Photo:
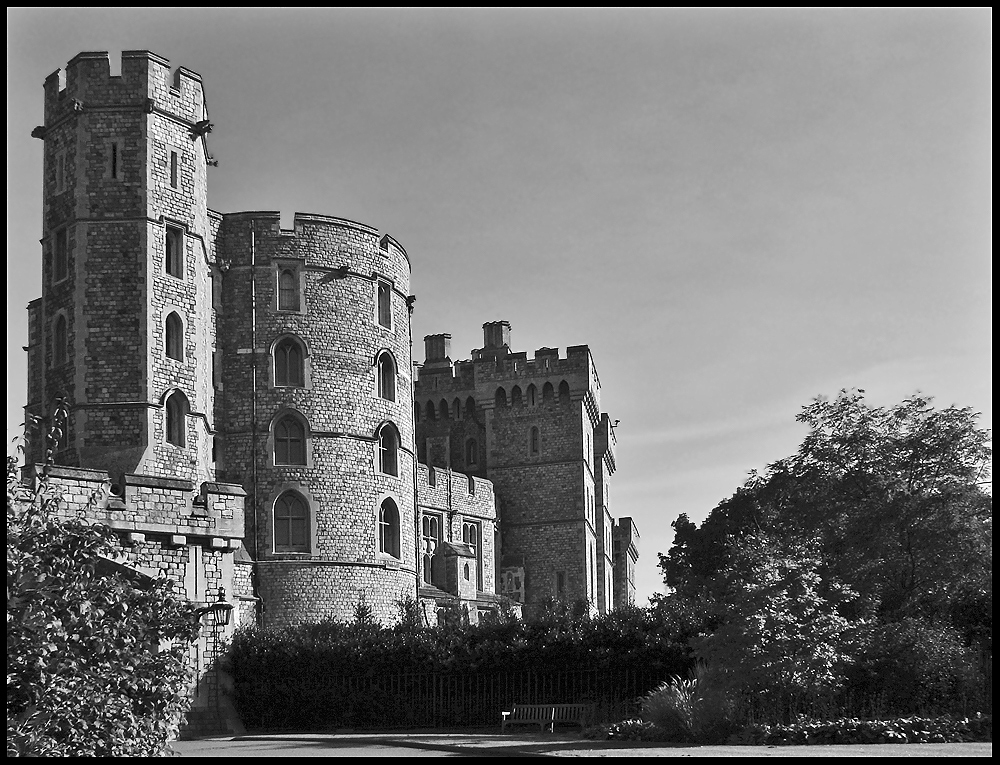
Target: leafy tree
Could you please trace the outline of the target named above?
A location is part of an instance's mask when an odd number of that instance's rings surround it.
[[[115,533],[108,527],[58,518],[50,513],[50,499],[43,493],[26,492],[18,480],[16,461],[7,459],[7,754],[18,756],[147,756],[161,754],[176,733],[188,705],[188,691],[191,675],[186,658],[187,646],[197,633],[193,607],[173,595],[169,580],[138,581],[121,568],[108,565],[116,550]]]
[[[718,598],[719,575],[729,567],[742,539],[760,532],[789,544],[819,541],[820,575],[845,584],[861,596],[852,607],[854,615],[889,621],[912,617],[951,620],[967,638],[991,644],[992,552],[991,440],[989,432],[977,426],[978,415],[969,408],[934,409],[929,398],[917,394],[892,407],[870,407],[860,391],[842,391],[834,400],[818,397],[796,417],[810,429],[796,454],[769,465],[763,475],[753,474],[735,494],[718,505],[699,529],[683,515],[675,521],[675,545],[659,559],[666,586],[682,596]]]
[[[691,642],[699,659],[712,669],[712,682],[740,697],[750,693],[769,699],[788,712],[809,710],[828,702],[841,685],[844,670],[851,662],[850,651],[862,623],[853,623],[840,614],[841,606],[856,597],[849,589],[819,574],[823,564],[818,555],[807,547],[786,545],[780,540],[757,533],[742,537],[729,564],[721,574],[720,623],[713,631]]]

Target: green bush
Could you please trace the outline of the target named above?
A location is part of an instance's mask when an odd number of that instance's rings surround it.
[[[7,756],[149,756],[161,754],[175,735],[189,703],[187,691],[191,678],[186,659],[187,646],[197,633],[192,607],[174,596],[169,581],[153,581],[140,586],[121,574],[105,574],[102,568],[116,551],[115,534],[108,527],[49,517],[47,497],[26,492],[18,483],[16,464],[8,458],[7,529]]]
[[[992,716],[977,715],[971,718],[955,717],[938,717],[934,718],[912,717],[875,721],[846,718],[828,721],[804,720],[788,725],[758,725],[747,728],[740,736],[740,743],[764,745],[849,744],[912,743],[947,743],[981,741],[992,741]]]
[[[655,726],[663,740],[704,743],[715,743],[724,741],[738,728],[737,713],[734,697],[718,673],[700,664],[690,674],[688,679],[675,676],[647,694],[641,701],[642,718]]]

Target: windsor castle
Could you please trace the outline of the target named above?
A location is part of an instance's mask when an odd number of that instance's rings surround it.
[[[601,384],[588,346],[513,352],[508,321],[486,322],[482,345],[468,360],[452,359],[449,334],[426,336],[422,365],[411,359],[411,257],[397,239],[373,226],[326,215],[296,214],[292,230],[282,229],[278,212],[219,213],[207,207],[211,128],[200,75],[147,51],[125,51],[115,77],[107,53],[81,53],[44,82],[44,123],[31,134],[44,142],[41,297],[29,303],[27,414],[44,422],[60,398],[70,414],[47,476],[65,512],[81,512],[118,530],[127,565],[170,578],[192,601],[233,603],[237,619],[203,637],[198,660],[207,667],[226,631],[249,621],[275,626],[351,615],[364,602],[385,623],[398,618],[401,601],[417,603],[427,624],[456,609],[473,621],[506,605],[529,612],[552,600],[587,600],[601,613],[633,600],[638,533],[630,518],[612,518],[609,485],[616,466],[614,424],[601,409]],[[29,440],[26,471],[30,479],[45,459],[41,441]]]

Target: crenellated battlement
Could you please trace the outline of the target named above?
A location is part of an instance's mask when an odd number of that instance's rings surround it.
[[[455,471],[448,468],[434,467],[418,463],[416,483],[421,506],[448,510],[491,519],[495,517],[494,485],[487,479]]]
[[[474,349],[472,360],[454,361],[440,357],[441,349],[451,346],[443,340],[451,335],[430,335],[425,337],[426,361],[417,370],[414,393],[419,404],[426,397],[474,396],[479,402],[490,402],[498,389],[503,387],[508,395],[515,385],[524,391],[532,384],[540,390],[548,383],[557,388],[565,381],[569,387],[571,396],[589,399],[599,409],[600,383],[588,345],[569,346],[562,357],[558,348],[543,347],[536,350],[533,358],[529,358],[526,352],[511,352],[505,343],[500,354],[497,348]]]
[[[73,113],[80,113],[89,109],[134,108],[151,112],[158,110],[193,124],[207,119],[201,75],[182,66],[171,71],[169,60],[146,50],[129,50],[121,53],[121,73],[112,76],[108,51],[81,52],[67,63],[65,70],[57,70],[47,77],[44,84],[44,111],[46,128],[51,127]]]
[[[277,252],[275,256],[314,260],[318,259],[317,264],[324,267],[349,266],[360,257],[368,264],[368,271],[378,270],[378,260],[373,257],[379,255],[388,258],[401,258],[410,266],[409,256],[404,247],[390,235],[375,228],[359,222],[334,216],[295,212],[291,229],[282,228],[280,211],[242,211],[220,214],[223,237],[248,239],[252,231],[259,244],[281,242],[285,252]],[[231,264],[249,264],[250,247],[238,247],[235,251],[245,262],[235,261]],[[323,243],[322,253],[315,247],[315,243]],[[336,248],[331,250],[328,245],[331,241],[336,242]]]
[[[121,534],[125,542],[136,543],[156,539],[173,546],[182,546],[196,539],[207,548],[230,552],[240,546],[244,533],[244,502],[246,494],[240,485],[205,481],[196,489],[191,481],[171,478],[125,474],[122,485],[114,486],[107,471],[51,466],[46,471],[43,465],[36,464],[30,467],[29,481],[33,489],[39,488],[45,475],[45,489],[53,499],[56,513],[65,517],[84,517],[87,521],[105,524]]]

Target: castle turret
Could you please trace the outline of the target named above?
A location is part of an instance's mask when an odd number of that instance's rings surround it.
[[[45,417],[56,397],[66,397],[72,413],[58,462],[110,470],[112,474],[137,473],[200,480],[212,479],[213,390],[209,373],[198,360],[211,357],[214,341],[206,198],[208,120],[200,76],[182,67],[171,73],[168,61],[147,51],[124,51],[120,75],[112,77],[107,53],[81,53],[68,63],[64,80],[57,71],[45,80],[45,123],[32,134],[44,140],[43,231],[43,296],[30,305],[28,413]]]

